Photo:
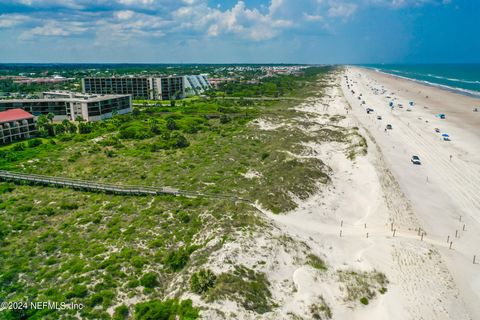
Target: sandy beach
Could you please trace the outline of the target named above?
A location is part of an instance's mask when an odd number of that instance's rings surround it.
[[[443,313],[418,314],[413,318],[440,319],[480,318],[480,264],[473,264],[474,255],[480,256],[480,141],[480,112],[473,112],[473,108],[480,105],[480,100],[369,70],[354,68],[347,68],[342,84],[342,88],[356,118],[375,142],[386,165],[393,175],[411,208],[411,212],[397,212],[401,217],[412,216],[408,221],[393,219],[401,235],[419,227],[426,233],[423,240],[429,240],[429,249],[439,253],[438,262],[430,267],[443,270],[440,277],[424,272],[411,261],[411,272],[409,281],[419,284],[426,282],[423,294],[421,289],[406,294],[427,312],[429,308],[425,306],[432,295],[441,294],[437,302],[432,301],[431,311],[443,309]],[[453,281],[447,286],[453,295],[443,294],[434,289],[444,281]],[[422,165],[413,165],[410,160],[413,155],[419,155]],[[424,245],[410,240],[408,246],[416,246],[419,253]],[[444,141],[441,136],[445,133],[450,136],[450,141]],[[445,113],[446,119],[437,118],[438,113]],[[392,130],[385,130],[386,124],[392,124]],[[375,109],[369,115],[366,108]],[[394,106],[393,110],[389,107],[390,101]],[[410,100],[414,106],[409,107]]]
[[[480,319],[480,313],[480,164],[480,113],[471,111],[480,101],[472,98],[364,69],[348,67],[330,78],[330,88],[318,97],[312,97],[295,109],[300,113],[308,115],[309,122],[322,126],[329,125],[355,130],[365,137],[368,147],[368,153],[351,160],[346,156],[344,146],[333,143],[305,143],[305,151],[295,157],[317,157],[331,168],[331,183],[306,200],[298,200],[298,208],[286,214],[273,214],[263,210],[274,229],[270,235],[257,235],[256,243],[240,244],[235,248],[221,253],[229,257],[241,248],[242,254],[237,258],[247,263],[254,254],[254,248],[272,248],[262,250],[262,255],[273,263],[264,271],[275,288],[281,310],[262,318],[287,318],[293,314],[308,318],[306,310],[321,297],[331,308],[333,319]],[[376,296],[367,306],[345,301],[344,283],[337,278],[340,270],[353,270],[357,272],[370,272],[374,270],[384,273],[389,280],[388,293]],[[304,250],[304,246],[325,259],[331,271],[319,276],[309,268],[296,266],[296,253],[281,250],[282,245],[273,241],[284,233],[303,245],[294,250]],[[262,130],[275,130],[283,124],[261,120],[258,124]],[[342,120],[334,124],[327,121],[325,115],[341,115]],[[410,161],[413,154],[420,157],[422,165],[415,165]],[[450,141],[443,141],[442,133],[449,133]],[[243,318],[254,318],[233,308]],[[446,119],[435,117],[439,113],[445,113]],[[387,124],[392,126],[392,130],[385,130]],[[375,109],[369,115],[366,108]],[[394,105],[393,111],[389,105],[391,101]],[[475,255],[478,262],[472,263]]]

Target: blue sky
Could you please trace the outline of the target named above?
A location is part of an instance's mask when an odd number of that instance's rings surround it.
[[[480,62],[480,41],[478,19],[480,15],[480,0],[224,0],[0,0],[0,62],[120,62],[143,63],[328,63],[405,63]]]

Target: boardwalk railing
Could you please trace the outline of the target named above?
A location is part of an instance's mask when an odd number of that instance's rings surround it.
[[[65,187],[87,191],[110,193],[124,195],[163,195],[167,194],[174,195],[182,195],[188,197],[201,197],[232,200],[232,201],[237,201],[249,202],[251,201],[231,195],[227,195],[207,193],[179,190],[174,188],[166,187],[156,187],[132,185],[106,184],[83,180],[59,177],[11,172],[9,171],[0,170],[0,180],[17,182],[21,181],[50,186]]]

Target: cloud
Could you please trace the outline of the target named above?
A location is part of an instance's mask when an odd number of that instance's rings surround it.
[[[191,6],[184,6],[177,9],[173,14],[174,19],[178,19],[182,28],[186,29],[201,30],[206,30],[207,36],[217,37],[223,34],[235,34],[241,38],[253,40],[257,41],[270,39],[276,36],[284,29],[291,27],[293,23],[292,21],[273,17],[273,14],[283,2],[282,0],[274,0],[269,7],[268,12],[264,13],[255,8],[247,8],[243,1],[239,1],[230,9],[223,11],[217,8],[210,8],[204,3]]]
[[[248,6],[244,1],[239,0],[229,7],[211,5],[209,0],[9,0],[0,1],[0,12],[2,8],[2,3],[12,3],[29,8],[21,8],[16,12],[0,15],[0,28],[16,28],[22,39],[30,39],[35,36],[49,37],[90,36],[99,44],[120,40],[162,37],[168,35],[190,37],[232,38],[258,42],[273,39],[289,31],[300,33],[306,30],[311,33],[312,24],[318,29],[329,31],[340,23],[345,23],[356,14],[359,7],[384,6],[395,8],[433,4],[449,3],[450,0],[282,0],[263,0],[263,3]]]
[[[342,3],[332,2],[330,3],[330,7],[328,10],[328,14],[330,17],[334,17],[347,18],[351,16],[355,13],[357,9],[357,5],[352,3]]]
[[[453,1],[449,0],[367,0],[367,4],[376,5],[381,5],[390,7],[396,9],[404,8],[409,7],[418,7],[426,5],[446,5],[451,3]]]
[[[29,16],[17,14],[3,14],[1,15],[0,16],[0,28],[10,28],[18,25],[30,20]]]
[[[322,21],[324,20],[323,16],[319,15],[312,15],[305,13],[304,14],[304,19],[307,21]]]
[[[68,21],[62,21],[48,20],[43,25],[35,27],[34,28],[23,32],[20,36],[21,39],[30,39],[37,36],[54,37],[63,37],[81,34],[85,32],[88,28],[84,26],[82,22]]]

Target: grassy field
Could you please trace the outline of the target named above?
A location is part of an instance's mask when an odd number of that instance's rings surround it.
[[[42,319],[73,318],[76,314],[84,318],[110,319],[112,311],[116,319],[133,317],[145,319],[163,314],[188,319],[196,319],[199,311],[189,301],[165,300],[172,282],[187,276],[197,268],[235,232],[262,228],[263,220],[250,205],[223,200],[193,199],[166,196],[150,197],[128,197],[36,186],[0,183],[0,301],[65,301],[81,303],[85,306],[81,311],[69,310],[59,312],[50,310],[8,312],[0,315],[0,319]],[[0,148],[0,169],[84,179],[111,183],[174,187],[179,189],[242,196],[277,214],[296,208],[295,198],[305,199],[318,188],[318,183],[329,183],[329,169],[320,159],[293,157],[304,149],[300,142],[346,141],[347,133],[333,126],[310,135],[300,128],[309,122],[290,107],[299,103],[292,101],[225,101],[194,99],[173,107],[149,107],[91,125],[85,133],[65,134],[37,139],[35,144],[23,142]],[[205,297],[209,301],[235,294],[242,305],[260,313],[268,311],[272,307],[265,277],[239,265],[234,273],[218,275],[217,284]],[[298,97],[305,97],[322,90],[322,85],[316,81],[331,69],[318,68],[287,86],[294,87]],[[258,118],[286,125],[274,131],[259,129]],[[315,268],[324,269],[323,262],[312,256],[310,262]],[[191,290],[187,280],[184,287],[177,288],[175,296]],[[221,238],[217,245],[211,246],[209,242]],[[241,288],[247,288],[242,296]]]

